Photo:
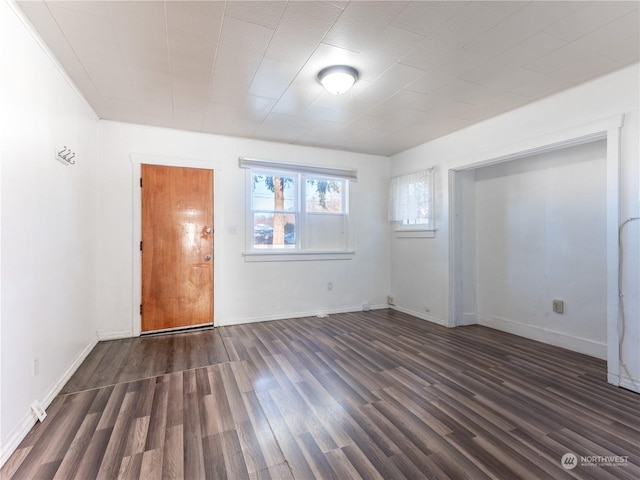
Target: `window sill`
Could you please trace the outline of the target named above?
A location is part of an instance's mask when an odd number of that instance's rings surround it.
[[[296,261],[313,261],[336,260],[350,260],[355,256],[355,251],[293,251],[279,252],[275,251],[269,252],[259,252],[252,251],[242,253],[246,262],[273,262]]]
[[[394,232],[396,238],[435,238],[437,230],[431,230],[416,228],[404,228],[400,229],[396,229]]]

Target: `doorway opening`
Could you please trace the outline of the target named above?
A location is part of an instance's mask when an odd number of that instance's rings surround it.
[[[620,217],[620,169],[621,129],[624,119],[623,114],[617,116],[577,127],[526,142],[511,147],[499,155],[480,157],[474,162],[469,162],[462,167],[449,170],[449,234],[450,248],[449,277],[449,326],[455,326],[478,323],[478,309],[475,288],[469,280],[476,277],[475,253],[464,238],[465,222],[471,222],[464,212],[464,203],[469,201],[470,191],[465,188],[475,179],[475,170],[479,168],[590,143],[601,141],[606,145],[604,177],[605,189],[605,212],[604,224],[592,226],[605,232],[605,266],[606,340],[599,352],[588,351],[590,355],[606,357],[609,383],[627,387],[620,371],[619,322],[620,322],[617,279],[619,254],[618,247],[618,228]],[[590,342],[580,342],[584,348]]]

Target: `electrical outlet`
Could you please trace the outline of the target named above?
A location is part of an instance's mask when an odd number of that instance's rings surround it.
[[[563,314],[564,312],[564,301],[556,299],[557,300],[553,300],[552,305],[553,312],[559,314]]]
[[[34,377],[39,375],[39,359],[40,358],[36,357],[32,359],[32,376]]]
[[[328,291],[332,291],[333,289],[333,284],[334,283],[331,282],[327,283],[327,289]]]
[[[429,305],[425,305],[425,312],[429,312],[431,311],[431,307]]]

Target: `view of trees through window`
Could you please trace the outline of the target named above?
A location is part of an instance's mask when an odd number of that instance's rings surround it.
[[[275,175],[252,173],[253,242],[254,248],[296,248],[300,213],[323,214],[344,214],[344,181],[335,180],[304,178],[300,181],[299,175]],[[304,209],[299,208],[299,197],[304,200]]]

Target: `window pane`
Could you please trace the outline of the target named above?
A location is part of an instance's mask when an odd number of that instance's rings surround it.
[[[253,183],[252,200],[253,210],[282,211],[295,211],[295,179],[291,176],[264,175],[254,174],[252,176]]]
[[[296,238],[296,214],[268,213],[255,213],[253,225],[254,229],[253,244],[254,248],[295,248]]]
[[[344,215],[309,214],[306,218],[305,239],[306,248],[313,250],[345,250],[347,245],[346,242],[346,219]]]
[[[306,211],[313,213],[344,213],[344,208],[343,201],[344,181],[337,180],[307,179],[305,187],[306,192],[305,197]]]

